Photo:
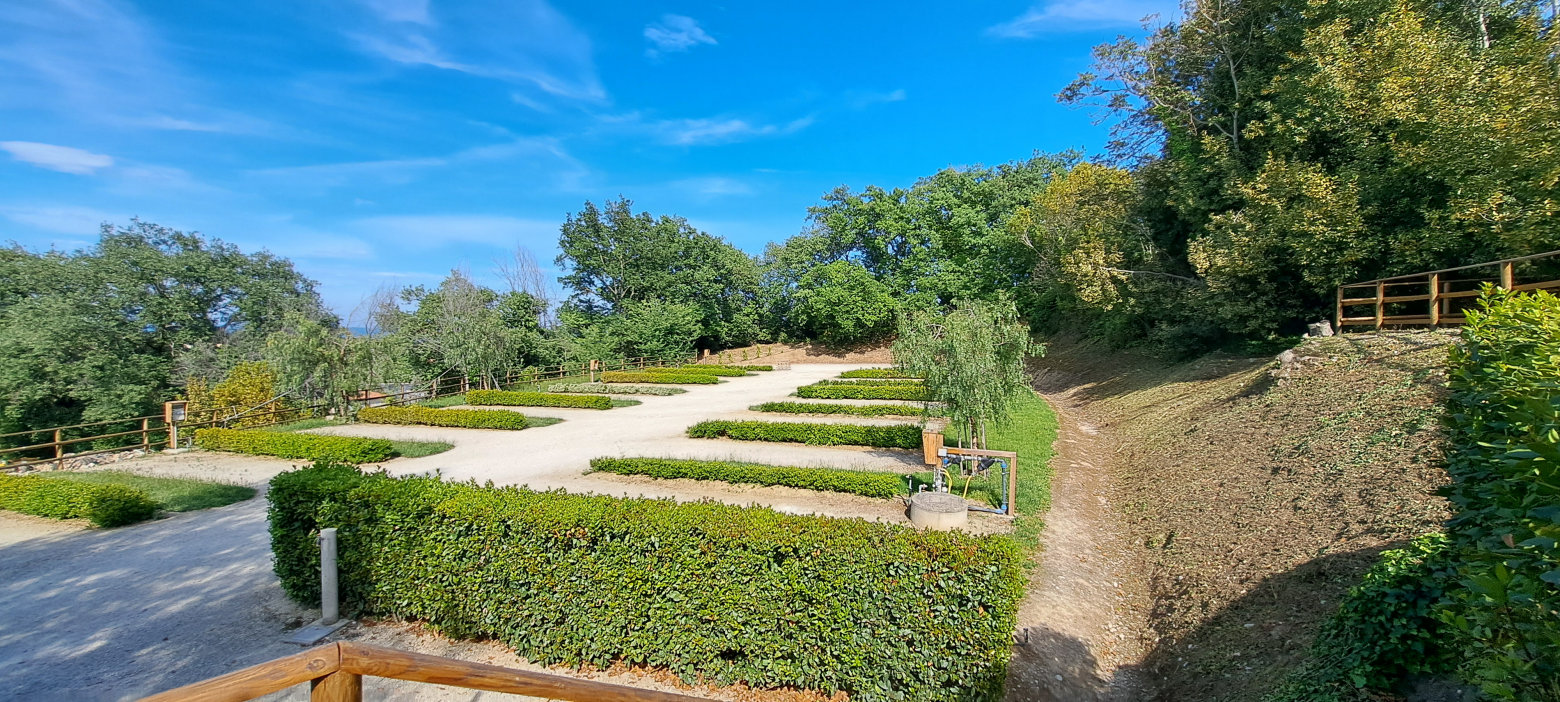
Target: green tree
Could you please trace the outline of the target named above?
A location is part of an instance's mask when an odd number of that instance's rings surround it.
[[[1030,387],[1024,367],[1025,358],[1043,353],[1044,349],[1030,340],[1028,327],[1020,319],[1012,302],[961,301],[949,310],[918,310],[903,316],[893,350],[896,364],[914,375],[923,377],[930,401],[941,403],[962,444],[984,449],[987,424],[1007,420],[1020,395]]]
[[[383,348],[385,339],[378,337],[356,336],[341,328],[301,314],[293,314],[284,319],[280,328],[268,335],[265,347],[265,360],[275,370],[278,386],[291,397],[306,405],[323,404],[339,416],[349,416],[352,397],[360,391],[374,387],[383,381],[387,358]]]
[[[881,340],[892,334],[899,306],[886,285],[876,279],[861,265],[848,261],[837,261],[812,268],[801,276],[795,293],[793,314],[799,327],[808,337],[832,346],[848,346]]]

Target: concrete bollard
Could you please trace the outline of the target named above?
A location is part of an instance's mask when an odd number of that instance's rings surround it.
[[[917,527],[936,530],[949,530],[966,526],[968,519],[968,504],[966,500],[954,494],[927,491],[918,493],[912,496],[910,502],[910,521]]]
[[[337,528],[323,528],[319,535],[321,574],[321,618],[320,623],[328,626],[336,623],[339,618],[339,598],[337,574]]]

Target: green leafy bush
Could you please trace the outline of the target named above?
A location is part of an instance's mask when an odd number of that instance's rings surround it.
[[[195,442],[200,448],[256,455],[267,455],[285,458],[360,464],[387,460],[395,454],[392,442],[382,439],[321,435],[255,430],[240,430],[216,428],[205,428],[196,431]]]
[[[1446,494],[1458,510],[1446,529],[1456,555],[1462,586],[1449,589],[1452,601],[1441,617],[1470,637],[1469,667],[1487,695],[1505,699],[1560,698],[1560,531],[1560,298],[1544,292],[1527,294],[1488,289],[1477,310],[1469,310],[1463,332],[1464,344],[1450,354],[1447,470],[1454,480]]]
[[[919,379],[825,379],[814,382],[814,386],[909,386],[920,387],[924,386],[924,381]]]
[[[918,416],[922,413],[919,407],[907,405],[850,405],[827,403],[803,402],[768,402],[752,406],[748,409],[758,412],[866,416]]]
[[[647,385],[608,384],[604,383],[576,383],[572,384],[557,384],[549,387],[547,391],[557,393],[604,393],[638,395],[665,396],[686,393],[686,389],[675,387]]]
[[[874,368],[849,370],[841,373],[840,378],[847,378],[888,379],[909,379],[914,377],[903,370],[895,368],[880,369]]]
[[[0,475],[0,509],[56,519],[85,518],[97,527],[114,527],[149,519],[156,513],[157,505],[147,493],[124,485],[82,482],[33,476]]]
[[[476,405],[521,406],[551,407],[598,409],[612,409],[611,397],[600,396],[490,390],[471,390],[466,393],[469,404]]]
[[[360,422],[401,425],[420,425],[450,427],[517,430],[527,428],[528,424],[525,415],[505,410],[440,409],[415,406],[390,406],[361,409],[356,416]]]
[[[280,475],[271,482],[270,526],[276,566],[285,592],[304,603],[316,601],[318,590],[317,529],[339,528],[342,594],[346,610],[356,614],[424,620],[449,636],[495,638],[536,663],[607,667],[615,662],[664,668],[689,681],[702,677],[717,683],[843,691],[854,699],[968,700],[1000,697],[1022,585],[1021,553],[1008,537],[916,530],[875,522],[788,515],[764,508],[571,494],[445,483],[433,478],[361,475],[348,467],[320,466]]]
[[[772,365],[742,365],[735,367],[747,371],[759,371],[764,372],[773,371],[774,369]]]
[[[894,448],[917,449],[921,447],[921,427],[913,425],[869,426],[865,425],[753,421],[708,420],[687,428],[687,434],[694,438],[711,438],[724,437],[741,440],[802,443],[816,445],[849,445]]]
[[[747,371],[738,368],[712,365],[686,365],[673,367],[646,367],[643,372],[661,374],[698,374],[728,377],[741,377],[747,375]]]
[[[590,464],[593,471],[641,475],[664,479],[679,478],[772,486],[782,486],[853,494],[879,498],[890,498],[908,493],[906,477],[892,473],[824,468],[796,467],[737,462],[646,458],[595,458]]]
[[[708,374],[688,374],[606,371],[601,374],[601,380],[605,383],[698,384],[714,384],[720,382],[716,376]]]
[[[1455,581],[1446,537],[1438,532],[1417,538],[1405,549],[1382,552],[1381,559],[1345,597],[1337,613],[1323,626],[1313,644],[1312,657],[1303,670],[1291,678],[1271,702],[1354,699],[1356,690],[1393,691],[1401,682],[1415,676],[1446,674],[1453,670],[1458,657],[1458,636],[1437,617],[1437,608],[1444,603],[1445,585]]]
[[[799,388],[795,394],[799,397],[813,399],[872,399],[925,401],[927,397],[925,389],[918,386],[891,385],[887,386],[857,385],[813,385]]]

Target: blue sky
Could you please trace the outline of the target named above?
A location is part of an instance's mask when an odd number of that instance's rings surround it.
[[[30,0],[0,4],[0,237],[33,248],[78,248],[95,240],[99,223],[140,218],[291,257],[337,311],[348,315],[364,295],[384,285],[434,284],[454,266],[492,283],[494,263],[521,244],[551,269],[560,221],[586,201],[627,196],[642,210],[678,215],[752,253],[803,230],[807,207],[837,185],[905,185],[940,168],[1021,159],[1035,151],[1100,150],[1105,136],[1089,112],[1056,104],[1053,95],[1089,64],[1091,47],[1121,33],[1136,34],[1143,15],[1175,12],[1165,0],[1074,0],[954,3],[548,3],[522,0],[461,4],[431,0],[326,0],[210,1]]]

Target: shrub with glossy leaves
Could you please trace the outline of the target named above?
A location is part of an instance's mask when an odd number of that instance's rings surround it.
[[[123,485],[81,482],[62,478],[47,478],[40,476],[22,476],[0,475],[0,509],[55,519],[86,519],[97,527],[114,527],[145,520],[155,515],[158,505],[146,492]]]
[[[492,390],[473,390],[466,393],[468,404],[477,405],[559,407],[565,408],[612,409],[611,397],[599,396]]]
[[[901,369],[893,368],[868,368],[845,371],[839,377],[847,378],[890,379],[898,379],[902,378],[906,379],[913,378],[908,372]]]
[[[194,438],[197,446],[210,450],[227,451],[255,455],[269,455],[283,458],[338,462],[356,464],[384,461],[394,456],[394,444],[384,439],[337,436],[256,430],[240,430],[217,428],[198,429]]]
[[[917,530],[869,521],[786,515],[765,508],[572,494],[446,483],[432,478],[361,475],[347,467],[318,466],[277,476],[270,485],[270,530],[283,590],[302,603],[318,601],[318,559],[314,536],[321,527],[339,528],[343,609],[354,614],[423,620],[452,637],[494,638],[539,664],[610,666],[615,663],[660,667],[689,680],[847,692],[853,699],[971,700],[1000,697],[1023,583],[1022,554],[1010,538]]]
[[[519,430],[528,427],[527,419],[522,413],[502,410],[442,409],[414,406],[393,406],[361,409],[356,416],[360,422],[401,425],[417,425],[470,428]]]
[[[714,438],[723,437],[740,440],[802,443],[814,445],[847,445],[912,449],[921,448],[922,430],[918,425],[871,426],[867,425],[756,421],[708,420],[687,428],[687,434],[694,438]]]
[[[853,405],[817,402],[769,402],[751,406],[750,410],[760,412],[796,414],[811,414],[865,416],[920,416],[922,412],[920,407],[911,405]]]
[[[898,385],[814,385],[798,388],[796,393],[798,397],[814,399],[871,399],[924,401],[928,399],[926,390],[921,386]]]
[[[908,477],[893,473],[825,468],[782,466],[741,462],[646,458],[595,458],[590,464],[593,471],[638,475],[667,479],[683,478],[769,486],[780,486],[863,495],[868,497],[887,498],[907,494]]]
[[[646,367],[643,372],[661,374],[699,374],[726,377],[740,377],[748,375],[747,371],[737,368],[709,365],[686,365],[671,367]]]
[[[601,380],[605,383],[698,384],[715,384],[720,382],[718,377],[708,374],[633,372],[611,371],[601,373]]]
[[[571,384],[556,384],[548,387],[548,392],[559,393],[601,393],[636,395],[665,396],[686,393],[687,389],[665,386],[594,383],[575,383]]]

